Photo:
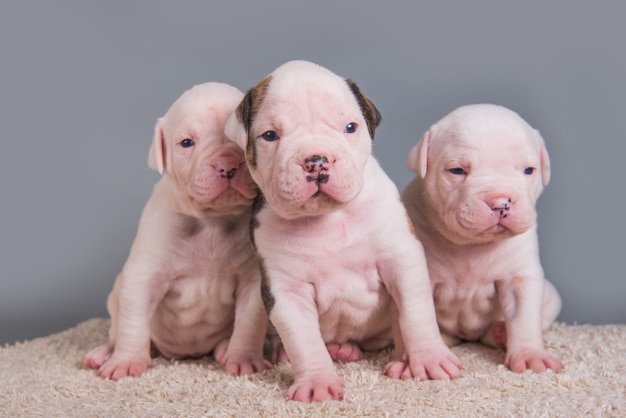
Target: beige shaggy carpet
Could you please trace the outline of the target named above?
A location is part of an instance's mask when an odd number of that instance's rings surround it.
[[[168,361],[162,358],[155,359],[154,366],[141,378],[127,378],[117,382],[103,380],[82,365],[81,360],[86,350],[105,342],[109,323],[108,319],[92,319],[64,332],[26,342],[0,348],[0,417],[219,417],[223,416],[242,417],[398,417],[402,416],[439,417],[626,417],[626,325],[586,326],[556,324],[545,336],[548,350],[561,356],[566,368],[560,373],[514,374],[502,366],[504,353],[475,344],[465,344],[452,349],[464,363],[463,377],[454,381],[394,381],[382,375],[381,370],[388,359],[388,353],[371,354],[364,360],[354,363],[336,365],[345,383],[345,400],[306,405],[282,400],[292,378],[290,366],[285,364],[259,375],[237,378],[227,376],[210,358],[192,361]]]

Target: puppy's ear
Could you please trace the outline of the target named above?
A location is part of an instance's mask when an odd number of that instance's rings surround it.
[[[271,74],[247,92],[235,111],[229,120],[226,125],[225,132],[228,137],[239,145],[242,149],[246,149],[252,126],[255,117],[264,99],[272,77]]]
[[[163,132],[161,126],[163,122],[163,118],[159,118],[155,126],[155,130],[152,143],[150,147],[148,159],[148,167],[158,172],[162,175],[164,171],[165,161],[165,152]]]
[[[406,159],[405,164],[410,170],[424,178],[427,172],[427,161],[429,145],[430,145],[431,132],[429,129],[424,135],[420,141],[411,149]]]
[[[246,149],[247,139],[247,133],[244,126],[243,118],[242,114],[243,114],[244,103],[246,99],[245,96],[236,109],[226,122],[224,130],[225,136],[230,140],[235,143],[244,150]]]
[[[346,82],[356,99],[367,124],[368,130],[371,138],[374,139],[375,130],[381,122],[382,118],[381,114],[372,102],[363,94],[361,92],[356,83],[349,79],[346,79]]]
[[[549,182],[551,174],[550,161],[546,146],[545,147],[545,142],[542,136],[538,130],[535,130],[535,134],[538,139],[540,151],[540,155],[541,173],[543,186],[546,186]]]

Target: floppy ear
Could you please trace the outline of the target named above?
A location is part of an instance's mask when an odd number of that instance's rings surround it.
[[[356,83],[349,79],[345,80],[356,99],[358,103],[367,125],[370,136],[373,141],[376,127],[380,124],[382,117],[380,113],[373,103],[363,94],[361,92]]]
[[[245,150],[247,143],[247,133],[244,124],[244,110],[247,94],[226,122],[224,130],[225,136],[230,140],[238,145],[241,149]]]
[[[550,161],[546,146],[542,136],[538,130],[535,130],[535,133],[538,139],[540,150],[540,155],[541,173],[543,186],[546,186],[549,182],[551,174]]]
[[[420,141],[411,149],[406,159],[405,163],[408,168],[412,171],[424,178],[427,172],[427,159],[429,146],[430,144],[431,132],[429,129],[424,135]]]
[[[165,162],[164,141],[163,132],[161,127],[163,118],[159,118],[155,126],[155,130],[153,140],[150,147],[148,159],[148,167],[158,172],[162,175],[164,171]]]
[[[259,110],[265,96],[272,77],[271,75],[264,79],[246,93],[242,100],[233,114],[227,122],[225,129],[225,135],[234,142],[238,144],[242,149],[246,150],[251,128],[255,117]]]

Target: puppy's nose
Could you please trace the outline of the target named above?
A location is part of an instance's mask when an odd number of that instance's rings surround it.
[[[214,169],[218,172],[219,176],[222,178],[232,179],[235,175],[240,165],[240,161],[225,160],[227,161],[220,161],[213,165]]]
[[[314,181],[318,183],[327,183],[329,176],[328,171],[330,166],[330,162],[326,156],[318,155],[314,155],[309,157],[304,160],[303,169],[308,173],[306,177],[307,181],[312,182]]]
[[[512,200],[508,197],[498,197],[491,202],[491,209],[495,212],[499,212],[500,216],[506,218],[508,215],[512,205]]]

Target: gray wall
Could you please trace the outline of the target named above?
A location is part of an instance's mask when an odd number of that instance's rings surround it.
[[[298,58],[314,61],[358,82],[384,115],[373,151],[400,189],[412,178],[402,160],[427,127],[458,105],[488,101],[513,108],[544,134],[552,159],[553,179],[539,202],[540,244],[544,268],[565,302],[559,319],[571,323],[626,323],[624,264],[626,224],[621,214],[625,201],[623,164],[626,153],[626,7],[623,1],[430,2],[334,1],[165,2],[147,1],[9,1],[0,3],[0,133],[0,188],[2,192],[0,226],[0,343],[47,335],[95,316],[106,316],[105,299],[127,255],[141,211],[158,176],[145,166],[154,122],[183,90],[204,81],[222,81],[246,90],[284,61]]]

